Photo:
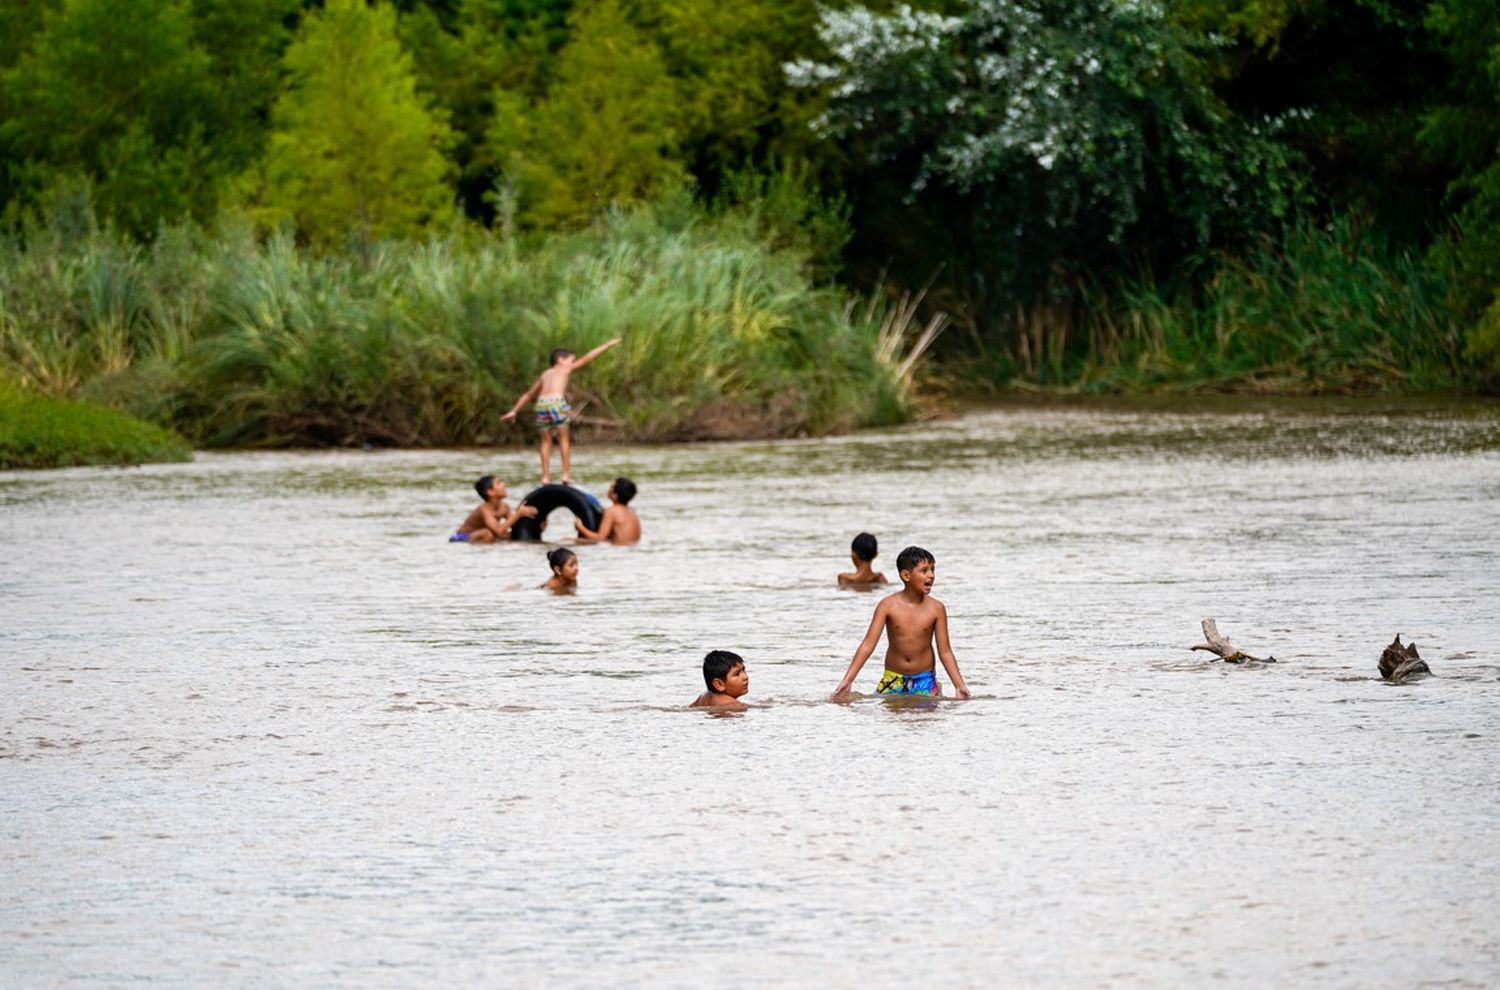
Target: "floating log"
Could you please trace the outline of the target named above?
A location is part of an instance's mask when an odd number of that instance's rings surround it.
[[[1430,668],[1420,657],[1414,642],[1403,646],[1398,632],[1392,644],[1384,649],[1379,659],[1378,667],[1382,678],[1394,684],[1398,684],[1415,675],[1431,674]]]
[[[1263,659],[1245,653],[1234,647],[1226,637],[1218,632],[1214,618],[1204,618],[1202,622],[1202,629],[1206,642],[1190,647],[1193,651],[1202,650],[1216,654],[1226,662],[1240,664],[1248,662],[1257,662],[1272,663],[1276,662],[1274,657],[1269,656]]]

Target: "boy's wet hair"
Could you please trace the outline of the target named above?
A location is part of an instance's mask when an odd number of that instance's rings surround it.
[[[622,476],[615,479],[613,485],[615,500],[621,504],[628,504],[636,494],[637,489],[635,484],[629,479]]]
[[[549,365],[555,365],[564,356],[574,355],[575,352],[567,348],[556,348],[550,352]]]
[[[709,651],[703,662],[703,674],[706,687],[710,691],[716,690],[713,685],[714,679],[727,680],[727,675],[734,667],[742,665],[744,661],[739,655],[732,652],[720,650]]]
[[[853,540],[851,544],[851,550],[861,561],[870,562],[878,555],[878,550],[876,537],[869,533],[860,533]]]
[[[495,480],[495,476],[491,475],[485,475],[478,479],[474,485],[475,489],[482,500],[487,500],[489,496],[488,493]]]
[[[556,571],[566,565],[569,560],[573,559],[577,555],[567,548],[559,547],[554,549],[547,554],[547,560],[551,568]]]
[[[897,558],[896,563],[898,572],[913,570],[918,564],[924,561],[935,565],[935,558],[930,552],[923,548],[915,546],[908,546],[901,551]]]

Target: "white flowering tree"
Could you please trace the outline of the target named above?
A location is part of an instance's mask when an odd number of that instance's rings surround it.
[[[828,104],[813,125],[823,137],[848,145],[871,170],[905,186],[909,217],[886,216],[883,225],[917,223],[930,241],[942,241],[951,267],[958,267],[991,298],[981,305],[1006,309],[1064,291],[1083,272],[1096,275],[1205,248],[1217,236],[1286,209],[1294,194],[1286,153],[1261,128],[1233,118],[1213,94],[1196,39],[1168,18],[1156,0],[968,0],[957,17],[900,7],[886,16],[861,8],[824,12],[820,29],[828,57],[785,66],[791,84],[821,89]]]

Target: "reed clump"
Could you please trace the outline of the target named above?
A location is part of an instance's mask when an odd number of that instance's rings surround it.
[[[521,242],[463,226],[430,241],[386,243],[367,253],[314,255],[285,233],[262,239],[232,225],[212,236],[193,228],[173,228],[143,247],[92,229],[70,234],[36,231],[0,250],[0,364],[38,393],[94,400],[177,430],[205,446],[358,444],[461,445],[521,439],[524,429],[500,423],[499,416],[540,371],[553,346],[583,350],[619,334],[626,342],[575,380],[576,407],[585,420],[626,440],[823,433],[902,419],[911,411],[911,367],[900,347],[882,340],[879,314],[855,312],[837,291],[811,283],[809,259],[794,247],[772,246],[746,214],[663,207],[610,214],[585,231]]]
[[[1277,238],[1265,237],[1240,254],[1217,256],[1173,286],[1147,278],[1086,295],[1082,306],[1039,307],[1018,312],[1008,358],[1019,381],[1083,391],[1208,390],[1298,394],[1452,390],[1464,387],[1473,373],[1465,354],[1463,309],[1455,303],[1458,271],[1416,251],[1392,249],[1368,226],[1347,215],[1322,224],[1292,222]]]

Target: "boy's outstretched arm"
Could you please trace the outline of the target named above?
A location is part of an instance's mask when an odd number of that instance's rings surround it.
[[[587,364],[612,347],[622,342],[623,337],[616,337],[596,347],[577,359],[573,364],[572,368],[575,370]]]
[[[939,603],[939,611],[935,632],[939,658],[959,698],[967,698],[971,696],[960,672],[949,639],[946,608]]]
[[[832,695],[836,700],[849,692],[857,675],[876,647],[886,623],[888,610],[888,600],[882,600],[877,606],[866,634],[858,647],[849,667]]]
[[[522,394],[511,409],[501,417],[502,421],[509,421],[515,418],[519,410],[537,394],[542,384],[542,380],[540,376],[538,378],[528,390]]]

